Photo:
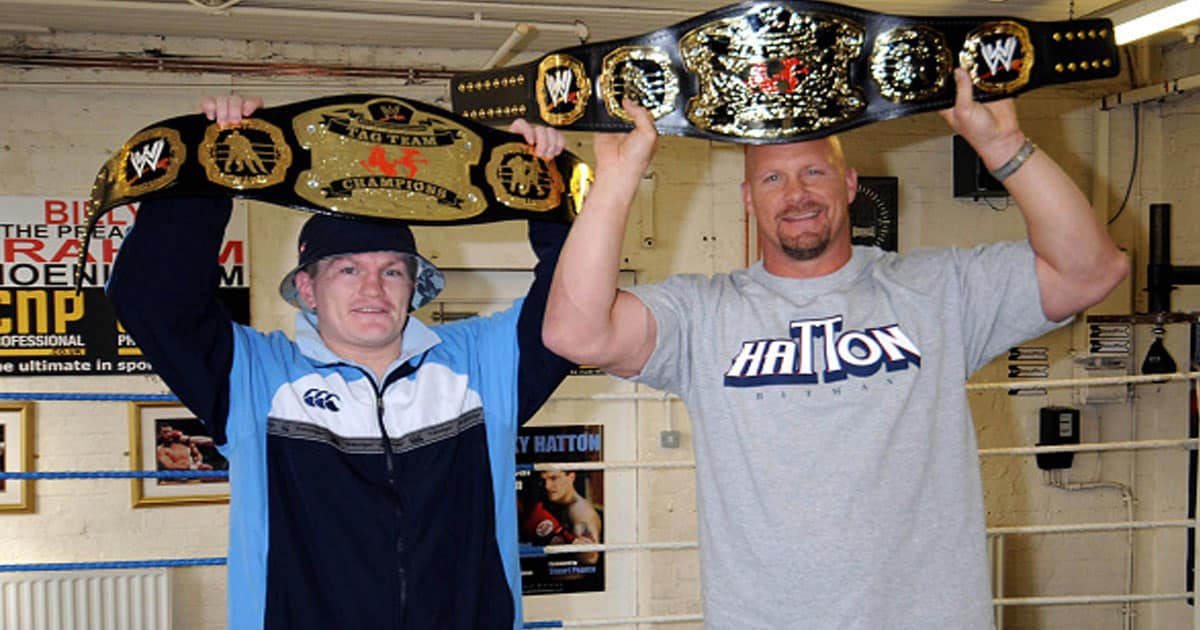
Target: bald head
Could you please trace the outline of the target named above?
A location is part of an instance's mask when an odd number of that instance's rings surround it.
[[[812,151],[827,156],[829,163],[833,165],[842,173],[846,172],[847,165],[843,150],[838,136],[832,135],[827,137],[813,140],[789,143],[754,145],[749,144],[743,145],[744,161],[744,175],[746,181],[750,181],[757,165],[759,156],[792,153],[804,153]]]

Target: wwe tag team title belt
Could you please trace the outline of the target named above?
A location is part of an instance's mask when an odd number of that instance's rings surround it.
[[[568,223],[578,214],[593,175],[585,162],[565,151],[552,161],[539,159],[519,135],[494,129],[420,102],[382,95],[346,95],[297,102],[259,110],[236,127],[220,127],[199,114],[167,119],[137,133],[103,165],[93,186],[79,262],[87,255],[88,237],[97,220],[113,207],[141,199],[174,196],[238,196],[309,211],[367,219],[391,219],[419,225],[479,223],[509,219],[535,219]]]
[[[1006,17],[933,17],[895,16],[810,0],[789,0],[774,2],[748,2],[727,6],[646,35],[562,49],[525,65],[460,75],[451,81],[454,110],[470,119],[498,123],[521,117],[568,129],[606,131],[629,129],[632,121],[620,106],[624,96],[648,108],[660,133],[753,144],[787,142],[821,137],[869,123],[952,106],[955,92],[952,70],[956,62],[970,72],[977,100],[986,101],[1012,96],[1040,86],[1117,76],[1120,66],[1111,22],[1105,18],[1042,23]]]

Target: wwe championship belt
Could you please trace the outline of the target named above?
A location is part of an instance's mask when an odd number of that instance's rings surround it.
[[[500,131],[420,102],[382,95],[343,95],[260,109],[236,127],[220,127],[201,114],[171,118],[141,130],[103,165],[93,186],[79,262],[87,255],[88,237],[97,220],[113,207],[146,198],[178,196],[232,196],[249,198],[309,211],[367,219],[398,220],[419,225],[476,223],[525,218],[569,223],[578,214],[593,175],[585,162],[565,151],[550,162],[537,157],[520,135]]]
[[[1109,19],[1036,22],[1006,17],[933,17],[895,16],[810,0],[786,0],[773,2],[752,1],[724,7],[646,35],[564,49],[524,65],[460,75],[451,81],[454,110],[468,118],[493,123],[521,117],[568,129],[606,131],[629,129],[632,121],[620,106],[624,96],[648,108],[660,133],[753,144],[786,142],[822,137],[868,123],[953,106],[955,91],[952,70],[956,63],[970,72],[977,100],[986,101],[1012,96],[1040,86],[1116,76],[1120,63]]]

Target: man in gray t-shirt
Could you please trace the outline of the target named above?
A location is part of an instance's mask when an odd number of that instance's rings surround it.
[[[955,107],[940,114],[968,141],[1017,202],[1028,225],[1028,241],[897,255],[851,245],[848,208],[858,180],[835,139],[747,147],[743,200],[764,244],[761,264],[715,277],[675,276],[662,283],[620,292],[615,285],[623,233],[638,182],[653,156],[657,135],[646,109],[626,104],[636,126],[628,136],[596,135],[597,178],[563,250],[547,309],[543,334],[548,347],[562,356],[681,395],[694,422],[706,626],[719,630],[991,628],[983,503],[974,433],[963,385],[970,374],[1008,347],[1044,333],[1101,299],[1128,273],[1128,263],[1100,226],[1084,196],[1056,164],[1021,133],[1011,100],[975,103],[969,77],[959,69]]]

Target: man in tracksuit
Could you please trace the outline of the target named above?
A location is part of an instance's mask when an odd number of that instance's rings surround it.
[[[372,223],[316,215],[306,223],[299,237],[299,264],[280,284],[282,297],[299,308],[294,340],[234,323],[217,298],[218,252],[231,210],[229,198],[145,200],[118,257],[107,291],[120,319],[165,382],[207,426],[230,466],[231,497],[228,577],[229,628],[514,629],[522,625],[515,503],[514,444],[518,424],[530,418],[566,375],[571,364],[544,349],[540,336],[546,294],[566,226],[530,221],[528,236],[539,259],[530,293],[505,312],[428,328],[409,313],[434,298],[442,288],[443,274],[417,252],[410,229],[403,225]],[[210,119],[234,125],[262,101],[227,97],[203,104]],[[543,158],[560,153],[564,142],[559,132],[522,123],[514,126]]]

